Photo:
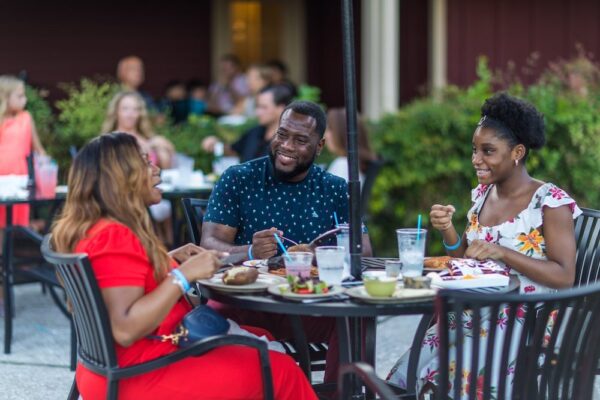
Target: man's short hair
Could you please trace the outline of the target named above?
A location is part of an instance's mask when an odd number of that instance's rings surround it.
[[[288,86],[277,84],[273,85],[269,85],[263,88],[259,92],[259,94],[269,93],[269,92],[273,94],[273,101],[276,106],[285,106],[289,105],[293,98],[292,92]]]
[[[282,116],[289,110],[290,110],[296,113],[309,116],[315,119],[316,123],[315,131],[322,139],[326,128],[326,116],[322,108],[318,104],[308,101],[297,100],[289,104],[284,110],[281,116]]]

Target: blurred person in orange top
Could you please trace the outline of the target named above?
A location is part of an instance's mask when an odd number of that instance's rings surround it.
[[[148,361],[174,352],[179,348],[170,341],[151,339],[147,335],[167,335],[172,333],[192,307],[183,296],[184,287],[193,281],[212,277],[221,264],[217,257],[224,255],[189,244],[168,253],[154,232],[146,208],[160,201],[162,193],[156,187],[160,180],[160,169],[150,161],[132,135],[121,133],[109,133],[97,137],[84,146],[73,162],[69,175],[69,192],[64,209],[52,229],[53,248],[61,253],[87,253],[109,316],[118,364],[124,367]],[[261,370],[255,349],[239,346],[223,346],[199,356],[185,358],[178,362],[134,378],[124,379],[119,383],[119,399],[263,399]],[[316,399],[316,395],[303,373],[291,357],[276,351],[269,351],[275,399]],[[75,377],[82,399],[106,399],[106,379],[78,363]],[[269,332],[258,328],[244,327],[247,331],[272,338]]]
[[[24,82],[16,77],[4,75],[0,77],[0,175],[28,175],[27,157],[33,152],[45,155],[45,151],[39,139],[34,122],[29,112],[25,110],[27,101]],[[13,209],[13,225],[29,226],[29,205],[15,205]],[[0,230],[6,226],[6,214],[5,207],[0,207]],[[2,231],[0,231],[0,239],[2,239]]]

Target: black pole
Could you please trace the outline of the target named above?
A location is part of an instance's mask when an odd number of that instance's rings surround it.
[[[360,214],[360,190],[357,137],[357,112],[354,45],[354,34],[352,0],[342,0],[342,29],[343,51],[343,67],[346,113],[348,132],[348,156],[349,178],[348,186],[349,194],[350,250],[351,274],[357,279],[361,279],[361,266],[362,238]]]

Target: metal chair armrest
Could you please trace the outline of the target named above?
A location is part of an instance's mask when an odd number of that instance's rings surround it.
[[[355,374],[367,385],[369,389],[378,395],[383,400],[391,400],[396,398],[396,394],[389,388],[385,382],[377,376],[373,368],[368,364],[361,362],[355,362],[357,363],[345,364],[340,367],[340,371],[338,375],[338,388],[341,388],[340,392],[341,396],[340,399],[345,399],[349,397],[346,391],[347,387],[343,383],[345,376],[349,374]]]

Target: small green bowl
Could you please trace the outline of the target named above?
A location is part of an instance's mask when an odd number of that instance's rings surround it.
[[[379,277],[375,277],[363,276],[363,280],[365,289],[368,294],[373,297],[391,297],[395,291],[397,286],[397,278]]]

